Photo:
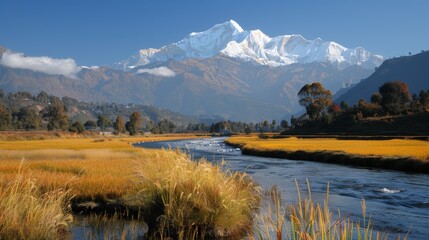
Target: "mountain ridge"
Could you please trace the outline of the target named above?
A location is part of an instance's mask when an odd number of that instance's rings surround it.
[[[71,78],[60,75],[53,75],[22,69],[16,69],[0,65],[0,88],[7,92],[29,91],[34,94],[43,91],[62,97],[67,96],[75,98],[80,101],[103,102],[123,104],[133,103],[151,105],[188,115],[216,115],[226,119],[251,122],[255,122],[268,119],[287,119],[293,114],[300,109],[296,95],[297,91],[305,84],[314,81],[321,81],[326,87],[334,92],[344,85],[348,85],[370,75],[371,71],[355,66],[339,69],[334,65],[327,63],[293,64],[285,66],[273,67],[247,62],[221,55],[206,59],[185,59],[181,61],[173,61],[151,63],[145,66],[138,67],[127,72],[106,67],[92,68],[82,68],[75,78]],[[167,68],[174,72],[174,76],[166,77],[147,72],[138,72],[144,68],[156,69],[162,67]]]
[[[382,56],[373,54],[361,47],[349,49],[335,42],[326,42],[319,38],[312,40],[307,40],[303,36],[294,34],[290,35],[282,35],[272,38],[265,34],[260,30],[243,30],[239,24],[232,19],[224,23],[218,24],[205,31],[199,32],[193,32],[178,42],[169,44],[158,49],[153,48],[143,49],[140,50],[129,58],[113,65],[115,68],[127,71],[138,66],[143,66],[155,62],[163,62],[172,59],[178,61],[188,58],[209,58],[221,54],[246,61],[252,61],[261,65],[282,66],[297,63],[328,62],[335,63],[342,68],[354,65],[360,65],[365,68],[372,69],[380,65],[383,60]]]
[[[425,90],[429,89],[429,70],[428,66],[429,58],[429,51],[422,51],[421,53],[410,56],[406,56],[389,59],[383,62],[381,66],[377,68],[375,72],[367,78],[364,79],[352,87],[336,99],[336,102],[346,101],[350,104],[356,104],[361,98],[369,102],[372,94],[378,92],[379,88],[386,82],[393,81],[400,81],[405,82],[408,86],[410,94],[418,94],[420,90]]]

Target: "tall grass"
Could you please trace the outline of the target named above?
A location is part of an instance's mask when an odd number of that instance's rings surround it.
[[[297,204],[282,205],[281,195],[274,186],[269,192],[271,202],[266,211],[256,216],[258,223],[253,234],[249,236],[249,239],[272,240],[270,239],[283,240],[368,240],[374,239],[379,240],[389,239],[388,235],[373,231],[373,224],[371,220],[367,218],[365,201],[363,200],[361,204],[362,212],[362,220],[359,222],[354,222],[347,218],[342,218],[340,211],[336,214],[329,209],[329,185],[328,185],[325,199],[323,204],[315,203],[312,198],[310,186],[307,180],[308,192],[308,197],[304,199],[301,195],[301,191],[296,183],[298,198]],[[396,239],[401,239],[399,235]],[[407,239],[406,235],[403,239]]]
[[[60,188],[65,188],[69,189],[76,199],[115,198],[120,197],[132,189],[132,175],[133,161],[139,158],[144,153],[137,151],[128,150],[92,149],[75,150],[57,149],[37,149],[35,150],[4,150],[0,152],[0,184],[5,184],[15,178],[18,172],[25,177],[31,177],[37,180],[38,185],[45,190],[54,190]],[[20,158],[24,158],[25,162],[20,166]]]
[[[247,174],[228,171],[226,164],[213,165],[205,160],[191,161],[190,156],[178,150],[153,150],[134,148],[128,143],[137,139],[112,138],[101,142],[90,139],[52,139],[40,141],[28,141],[0,142],[0,239],[54,239],[63,238],[69,228],[71,220],[64,203],[70,203],[69,194],[75,195],[74,201],[98,198],[115,199],[133,210],[141,210],[145,221],[149,226],[149,237],[157,239],[198,239],[217,238],[240,239],[249,235],[248,239],[357,239],[368,239],[374,235],[371,222],[364,221],[362,225],[338,217],[328,210],[328,194],[323,206],[312,201],[310,189],[308,198],[299,198],[298,205],[283,206],[278,191],[271,191],[272,203],[267,211],[257,216],[257,221],[263,222],[252,236],[255,219],[254,210],[259,207],[261,196],[260,189]],[[122,239],[141,233],[137,225],[126,227],[108,226],[106,233],[104,226],[120,221],[100,216],[88,220],[97,227],[84,236],[89,239],[110,238]],[[28,159],[24,164],[20,164],[21,157]]]
[[[25,179],[19,174],[11,183],[5,186],[0,184],[0,239],[61,239],[67,237],[70,225],[73,219],[67,207],[69,203],[69,197],[68,193],[59,189],[47,192],[41,192],[35,181],[31,179]]]
[[[133,190],[132,185],[134,161],[144,157],[150,152],[157,151],[132,147],[131,142],[171,140],[196,137],[192,135],[186,135],[168,136],[162,135],[147,137],[119,137],[107,138],[103,141],[88,137],[78,138],[53,138],[42,140],[0,140],[0,185],[6,184],[14,179],[20,169],[20,173],[26,177],[31,176],[36,179],[39,186],[46,190],[52,190],[63,187],[70,188],[75,200],[82,199],[106,199],[119,198]],[[26,160],[21,167],[21,158]],[[0,136],[5,134],[0,132]]]
[[[161,238],[173,237],[175,239],[204,239],[210,237],[227,237],[231,239],[239,239],[250,230],[253,222],[253,210],[258,207],[260,199],[260,189],[247,174],[228,171],[223,164],[213,165],[204,160],[197,162],[191,161],[189,156],[178,150],[164,150],[158,152],[139,163],[136,186],[140,191],[135,195],[129,196],[127,202],[131,205],[141,207],[145,219],[148,224],[151,235]]]
[[[350,154],[374,156],[372,155],[385,156],[391,156],[410,157],[422,160],[429,160],[429,142],[427,141],[402,139],[382,140],[343,140],[332,138],[298,138],[294,137],[279,139],[260,139],[255,136],[250,137],[232,137],[226,140],[228,143],[243,146],[243,148],[273,151],[281,150],[314,152],[319,151],[342,152]]]

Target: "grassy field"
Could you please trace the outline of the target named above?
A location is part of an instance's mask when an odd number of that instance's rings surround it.
[[[136,161],[146,157],[152,150],[131,147],[131,142],[172,140],[196,136],[156,136],[158,137],[90,138],[64,138],[40,140],[18,140],[14,141],[6,140],[0,141],[0,184],[4,184],[14,179],[18,172],[25,177],[31,177],[35,179],[40,187],[46,190],[51,190],[61,188],[71,189],[73,195],[77,198],[93,199],[98,198],[117,198],[133,190],[132,180],[135,172]]]
[[[192,161],[188,155],[178,150],[154,150],[132,147],[132,142],[169,140],[196,137],[189,135],[160,136],[152,137],[111,137],[103,138],[92,136],[80,137],[75,135],[57,136],[42,133],[35,138],[31,136],[14,136],[0,137],[0,176],[0,239],[66,239],[71,222],[70,202],[106,202],[116,200],[130,209],[138,209],[149,226],[148,239],[241,239],[246,236],[250,239],[350,239],[352,232],[371,231],[372,226],[366,226],[362,229],[357,225],[345,225],[330,218],[332,212],[327,208],[311,202],[311,198],[299,200],[299,204],[282,207],[275,192],[273,209],[268,209],[265,214],[254,214],[261,201],[261,189],[247,174],[228,171],[224,164],[214,165],[204,160]],[[104,235],[117,239],[123,239],[128,234],[127,230],[119,231],[114,224]],[[111,218],[104,215],[95,216],[92,221],[98,226],[117,221],[117,213]],[[88,239],[98,239],[100,234],[90,232]],[[260,142],[255,138],[237,138],[241,140]],[[369,235],[358,239],[372,239]]]
[[[37,219],[33,219],[33,209],[37,209],[49,216],[50,208],[43,208],[47,205],[63,206],[60,201],[73,202],[77,204],[92,204],[105,205],[114,201],[121,205],[119,209],[129,209],[140,212],[150,227],[151,235],[156,239],[167,237],[183,239],[201,239],[205,236],[213,237],[222,235],[233,236],[238,239],[251,229],[253,211],[258,207],[260,198],[259,187],[244,173],[229,172],[223,165],[213,165],[203,160],[196,162],[191,160],[188,155],[178,150],[153,150],[133,147],[131,142],[172,140],[176,139],[195,138],[195,135],[174,135],[172,136],[138,137],[80,138],[74,136],[60,137],[44,136],[43,140],[35,140],[29,137],[7,137],[0,141],[0,196],[14,196],[10,192],[18,193],[18,197],[0,199],[0,239],[7,239],[20,229],[19,224],[7,225],[7,218],[2,218],[4,210],[25,222],[28,230],[25,234],[41,239],[37,226],[46,219],[41,213]],[[33,186],[31,194],[10,185],[18,178]],[[51,224],[42,233],[52,235],[52,231],[64,229]],[[58,216],[68,217],[67,211],[55,206]],[[30,210],[14,211],[30,205],[31,199],[38,199],[33,206],[29,206]],[[21,198],[29,198],[29,202],[17,200]],[[45,197],[52,200],[44,204]],[[53,234],[54,239],[60,236]],[[64,193],[57,196],[58,192]]]
[[[293,137],[276,139],[276,138],[261,139],[257,136],[238,136],[227,139],[227,143],[233,145],[242,147],[243,153],[276,157],[283,157],[293,159],[318,161],[338,163],[353,164],[365,166],[370,166],[400,170],[406,170],[429,173],[429,141],[400,139],[384,140],[341,140],[334,138],[301,138]]]

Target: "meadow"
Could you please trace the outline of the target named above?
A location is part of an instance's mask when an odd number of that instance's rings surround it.
[[[9,239],[18,232],[23,232],[17,237],[21,240],[34,233],[34,239],[50,238],[55,239],[60,237],[57,233],[64,234],[71,221],[64,221],[63,225],[46,221],[52,214],[40,215],[35,220],[33,212],[54,212],[57,218],[69,219],[73,205],[85,205],[89,208],[96,206],[105,206],[113,202],[120,207],[116,210],[123,211],[113,216],[144,218],[150,228],[150,235],[156,238],[167,236],[182,239],[212,237],[223,235],[239,237],[249,231],[252,225],[252,214],[259,204],[260,197],[259,188],[247,174],[228,171],[223,165],[213,165],[202,159],[198,162],[192,161],[188,155],[178,150],[153,150],[133,147],[132,142],[172,140],[197,137],[193,135],[177,135],[173,136],[137,137],[80,138],[72,136],[58,137],[44,136],[44,140],[22,140],[19,136],[0,141],[0,188],[2,196],[10,196],[0,199],[0,239]],[[9,213],[17,219],[13,224],[7,224],[8,220],[3,213]],[[14,187],[13,183],[18,181],[20,185],[31,185],[31,191],[20,187]],[[36,231],[43,222],[50,222],[43,231]],[[24,211],[15,211],[22,208],[21,203],[30,206]],[[45,199],[51,199],[55,204],[45,203]],[[11,192],[20,195],[15,197]],[[26,226],[25,231],[20,226]],[[23,198],[29,201],[18,200]]]
[[[104,137],[67,135],[55,136],[42,134],[35,137],[27,136],[5,136],[0,142],[0,239],[70,239],[70,229],[73,223],[73,215],[80,212],[72,212],[72,204],[86,204],[90,208],[95,205],[114,202],[122,207],[112,215],[91,215],[84,220],[96,226],[113,226],[102,236],[114,239],[124,239],[140,232],[141,225],[132,225],[136,232],[129,233],[127,229],[117,230],[118,223],[125,217],[144,219],[149,228],[146,237],[152,239],[351,239],[357,235],[362,239],[372,239],[372,224],[359,225],[342,218],[335,219],[328,206],[328,189],[326,201],[323,205],[312,202],[310,189],[308,189],[309,196],[298,200],[298,204],[283,204],[279,193],[274,190],[263,192],[257,184],[247,174],[230,171],[223,163],[214,165],[204,160],[192,161],[189,155],[179,150],[169,149],[146,149],[132,147],[132,142],[171,140],[197,137],[190,135],[183,135],[144,137]],[[261,200],[264,196],[270,198],[271,203],[267,209],[260,209]],[[100,232],[88,232],[85,239],[97,239],[101,237]],[[385,239],[376,234],[376,239]],[[128,214],[137,212],[138,216]]]
[[[159,136],[151,137],[91,138],[55,138],[43,140],[0,140],[0,184],[5,184],[15,178],[18,172],[24,177],[30,177],[36,180],[39,186],[45,190],[52,190],[60,188],[71,189],[71,193],[76,199],[117,198],[133,190],[132,180],[135,172],[136,161],[146,157],[152,150],[147,150],[132,147],[131,142],[173,140],[196,136]]]
[[[366,140],[327,138],[300,138],[296,137],[280,138],[261,138],[257,136],[237,136],[226,139],[226,143],[232,145],[241,147],[243,153],[245,154],[287,158],[294,159],[350,164],[408,171],[413,171],[429,173],[429,141],[402,139],[378,140]]]

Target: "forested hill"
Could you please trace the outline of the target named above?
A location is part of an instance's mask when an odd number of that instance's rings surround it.
[[[421,89],[429,89],[429,51],[422,51],[421,53],[414,55],[395,58],[384,61],[382,65],[369,77],[363,80],[335,100],[339,103],[342,101],[346,102],[350,104],[357,103],[362,98],[369,101],[372,94],[378,91],[380,86],[387,82],[394,81],[400,81],[407,84],[411,94],[418,94]]]
[[[89,122],[97,122],[100,116],[113,123],[119,114],[126,122],[133,112],[139,112],[142,117],[142,126],[157,123],[165,119],[173,123],[178,127],[187,126],[191,123],[199,123],[199,118],[182,115],[168,110],[160,109],[152,106],[132,104],[94,103],[83,102],[69,97],[65,97],[61,98],[42,92],[36,95],[27,92],[5,93],[0,88],[0,130],[13,130],[17,129],[28,130],[33,130],[46,129],[50,117],[48,111],[54,107],[63,115],[62,120],[64,125],[57,126],[63,130],[77,121],[83,124]]]

